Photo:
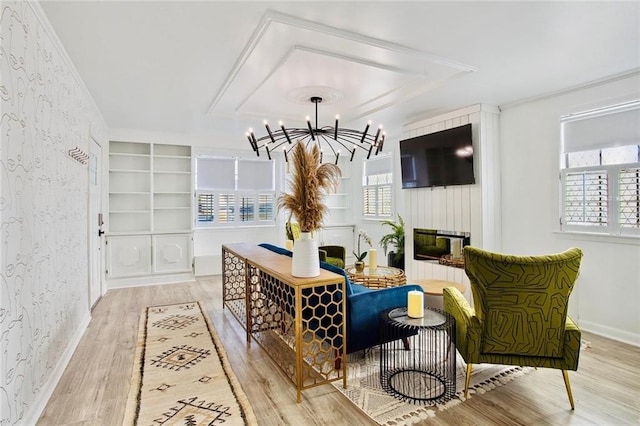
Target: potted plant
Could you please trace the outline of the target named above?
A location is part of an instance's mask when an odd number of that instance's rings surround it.
[[[387,219],[380,224],[389,226],[392,228],[392,232],[383,236],[380,241],[380,243],[386,256],[389,246],[393,246],[396,251],[390,251],[388,255],[388,262],[389,266],[396,267],[404,270],[405,250],[405,235],[404,222],[401,216],[398,213],[398,223]]]
[[[371,248],[372,243],[370,238],[364,230],[360,230],[358,236],[357,249],[357,253],[355,250],[353,253],[356,259],[355,263],[355,267],[356,271],[360,273],[364,271],[364,260],[367,255],[367,251],[362,252],[360,244],[363,239]]]
[[[292,150],[291,163],[293,168],[290,183],[291,193],[284,193],[278,197],[277,208],[288,210],[291,216],[295,217],[300,227],[300,237],[294,245],[292,264],[292,275],[299,277],[314,277],[320,274],[317,242],[312,237],[312,233],[321,228],[323,218],[327,210],[324,200],[325,193],[331,190],[336,190],[342,173],[338,166],[328,163],[320,164],[320,151],[316,143],[308,150],[303,143],[298,141]]]

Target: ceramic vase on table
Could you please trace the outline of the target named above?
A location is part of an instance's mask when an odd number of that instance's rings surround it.
[[[295,277],[307,278],[310,277],[315,277],[320,275],[320,270],[318,246],[317,241],[311,237],[310,232],[301,232],[300,237],[296,240],[293,248],[292,263],[292,269],[291,274]]]
[[[356,261],[354,265],[357,273],[361,273],[364,271],[365,263],[362,261]]]

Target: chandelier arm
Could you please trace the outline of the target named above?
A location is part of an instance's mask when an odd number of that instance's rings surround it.
[[[363,147],[351,141],[347,140],[346,140],[340,135],[338,135],[338,139],[334,140],[338,143],[348,151],[350,152],[358,147],[362,149],[364,149]]]
[[[286,143],[291,145],[295,139],[301,142],[308,148],[314,142],[320,149],[322,141],[327,144],[336,158],[336,165],[341,152],[335,148],[334,143],[350,152],[350,161],[353,161],[357,147],[367,152],[367,160],[373,152],[375,156],[380,152],[385,141],[385,134],[382,130],[382,126],[378,127],[375,134],[369,134],[371,122],[369,121],[363,131],[339,127],[339,116],[335,116],[335,125],[319,128],[318,123],[318,105],[323,99],[317,96],[312,96],[309,100],[315,105],[315,128],[312,124],[311,118],[307,117],[306,127],[287,129],[281,121],[278,125],[280,129],[271,129],[266,120],[264,124],[268,135],[257,139],[251,129],[246,134],[252,149],[260,156],[260,149],[264,148],[269,159],[271,159],[271,153]],[[293,148],[284,146],[283,150],[286,162],[288,162],[288,152]],[[322,159],[322,149],[320,153]]]
[[[272,151],[278,148],[282,145],[287,142],[285,136],[283,135],[279,132],[274,132],[270,135],[259,138],[256,142],[261,142],[265,141],[263,145],[258,146],[258,148],[267,148]]]
[[[361,144],[360,142],[360,138],[356,135],[346,134],[339,134],[339,139],[341,138],[345,140],[345,142],[349,143],[356,147],[357,147],[366,151],[368,151],[370,146],[374,145],[373,144],[372,142],[366,141],[365,142]],[[353,139],[351,140],[348,139]]]
[[[328,138],[323,134],[319,134],[318,137],[322,139],[330,148],[334,156],[338,154],[337,153],[330,141],[330,138]],[[338,142],[343,146],[344,146],[340,141],[336,141]]]

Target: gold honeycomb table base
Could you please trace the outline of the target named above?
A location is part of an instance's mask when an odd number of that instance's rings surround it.
[[[291,258],[270,251],[261,247],[248,244],[223,245],[223,304],[246,329],[248,343],[253,338],[279,366],[295,385],[297,390],[297,402],[301,401],[301,390],[342,379],[346,388],[346,305],[344,277],[324,270],[316,278],[298,278],[290,275]]]

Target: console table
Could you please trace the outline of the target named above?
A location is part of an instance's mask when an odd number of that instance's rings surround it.
[[[291,275],[291,258],[252,244],[239,243],[222,245],[223,307],[228,309],[246,330],[247,342],[256,341],[295,384],[297,392],[297,402],[301,402],[301,390],[341,379],[346,389],[346,311],[345,282],[343,276],[321,269],[320,276],[312,278],[298,278]],[[340,368],[334,369],[338,363]]]

